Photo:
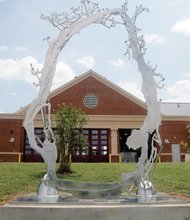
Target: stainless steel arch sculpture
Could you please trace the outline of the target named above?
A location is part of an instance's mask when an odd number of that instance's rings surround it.
[[[135,13],[131,18],[128,14],[128,2],[126,1],[121,8],[111,9],[104,9],[100,10],[98,4],[93,3],[89,0],[80,0],[80,6],[76,8],[73,7],[69,13],[66,12],[61,14],[54,13],[50,16],[41,16],[41,18],[49,21],[52,25],[60,30],[60,33],[57,38],[51,41],[47,38],[49,46],[45,57],[45,61],[41,71],[35,71],[31,64],[32,74],[36,75],[39,80],[38,85],[40,88],[37,98],[33,101],[27,110],[24,125],[28,135],[30,146],[39,153],[40,153],[47,165],[47,174],[44,180],[53,188],[65,190],[77,191],[80,192],[85,190],[91,195],[94,193],[101,196],[106,195],[106,192],[117,192],[123,188],[127,188],[130,184],[139,187],[139,186],[147,188],[150,183],[151,172],[155,164],[157,156],[157,151],[154,145],[154,140],[161,146],[161,141],[158,129],[161,121],[159,105],[157,101],[157,88],[163,80],[162,75],[155,73],[155,69],[145,62],[144,55],[146,51],[144,37],[139,35],[140,29],[137,28],[135,24],[137,16],[148,9],[141,6],[137,7]],[[51,112],[51,105],[47,100],[50,90],[55,72],[58,55],[67,43],[73,36],[92,23],[102,24],[109,28],[114,27],[117,25],[124,25],[128,33],[127,48],[127,54],[132,54],[133,59],[135,59],[142,77],[142,91],[147,104],[147,115],[143,125],[139,130],[134,130],[128,140],[127,145],[134,149],[141,147],[142,152],[136,170],[131,173],[125,173],[122,177],[121,183],[115,184],[93,184],[81,183],[77,184],[70,181],[63,181],[57,178],[55,171],[55,167],[57,156],[57,150],[54,135],[51,126],[51,120],[50,116]],[[43,142],[36,137],[34,133],[34,119],[39,112],[41,112],[43,128],[45,138]],[[151,154],[148,159],[148,141],[151,136],[152,143],[150,147],[151,149]],[[155,80],[155,77],[160,77],[161,80],[158,84]],[[42,146],[42,148],[37,146],[39,142]]]

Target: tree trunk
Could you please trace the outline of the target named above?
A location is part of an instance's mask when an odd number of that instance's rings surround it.
[[[66,154],[60,154],[60,162],[59,167],[57,171],[58,173],[63,174],[68,174],[72,173],[71,166],[71,158],[70,154],[64,155]]]

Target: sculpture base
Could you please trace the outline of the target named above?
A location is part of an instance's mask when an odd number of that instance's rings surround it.
[[[45,203],[41,203],[38,197],[34,195],[23,197],[2,207],[1,210],[1,220],[38,220],[42,219],[51,220],[65,220],[69,219],[74,220],[88,219],[93,220],[128,220],[132,219],[139,220],[145,220],[149,219],[160,220],[190,220],[190,204],[184,201],[168,195],[164,194],[158,194],[156,201],[152,203],[147,203],[141,204],[137,203],[136,198],[121,199],[101,200],[82,200],[75,198],[67,196],[58,198],[57,202]]]

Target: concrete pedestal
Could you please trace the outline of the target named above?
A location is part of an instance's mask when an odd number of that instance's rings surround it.
[[[11,203],[6,205],[1,208],[1,220],[152,220],[190,220],[190,204],[179,200],[170,199],[167,201],[163,199],[155,202],[151,204],[139,204],[133,201],[132,202],[121,200],[102,200],[98,201],[86,200],[66,202],[40,203],[36,202],[31,199],[31,201],[19,201]]]

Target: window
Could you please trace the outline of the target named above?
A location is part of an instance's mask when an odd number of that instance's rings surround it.
[[[93,108],[97,106],[98,102],[98,101],[97,97],[93,94],[89,94],[85,96],[83,100],[84,105],[89,108]]]

